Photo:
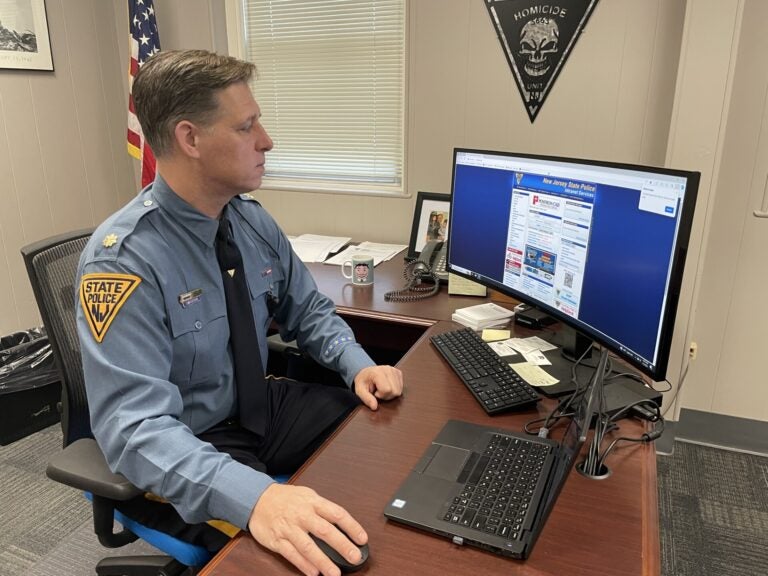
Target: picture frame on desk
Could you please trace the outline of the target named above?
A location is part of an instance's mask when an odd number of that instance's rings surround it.
[[[53,71],[53,66],[48,25],[44,0],[24,0],[19,2],[11,3],[6,2],[0,9],[0,69],[13,69]]]
[[[420,191],[417,196],[410,239],[406,259],[412,260],[417,258],[429,240],[434,240],[442,242],[447,241],[450,210],[450,194],[446,194]]]

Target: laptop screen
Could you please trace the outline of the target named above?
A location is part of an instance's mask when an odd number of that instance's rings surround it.
[[[562,440],[548,488],[546,501],[541,508],[542,513],[546,516],[556,500],[575,459],[578,455],[589,431],[592,415],[597,405],[598,396],[602,389],[602,376],[604,372],[607,360],[607,351],[603,350],[592,379],[577,405],[576,412],[572,418]]]

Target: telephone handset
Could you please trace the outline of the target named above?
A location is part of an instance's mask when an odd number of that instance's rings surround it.
[[[396,290],[385,293],[384,298],[388,301],[414,301],[432,296],[438,292],[441,280],[447,282],[447,273],[445,267],[447,252],[446,244],[438,241],[429,241],[416,259],[408,263],[403,271],[403,275],[407,285],[401,290]]]
[[[421,262],[424,268],[429,267],[441,282],[447,282],[448,278],[448,274],[446,271],[447,247],[447,243],[433,240],[427,242],[416,260]]]

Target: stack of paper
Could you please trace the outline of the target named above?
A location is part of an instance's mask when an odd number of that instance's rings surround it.
[[[365,241],[358,245],[348,247],[343,251],[329,259],[324,263],[331,264],[340,265],[349,260],[356,254],[364,254],[372,256],[374,261],[374,267],[383,261],[388,260],[400,252],[406,249],[406,245],[376,243]]]
[[[514,314],[514,312],[493,303],[488,303],[457,309],[452,316],[452,320],[458,322],[475,330],[480,330],[491,327],[505,325]]]
[[[304,234],[297,237],[290,237],[289,240],[293,249],[303,262],[323,262],[332,253],[337,251],[350,242],[351,238],[347,237],[342,237],[326,236],[310,234]]]

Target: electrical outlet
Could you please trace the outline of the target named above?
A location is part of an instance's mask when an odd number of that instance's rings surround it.
[[[690,343],[689,352],[689,356],[691,360],[695,360],[697,356],[698,348],[697,344],[694,340]]]

